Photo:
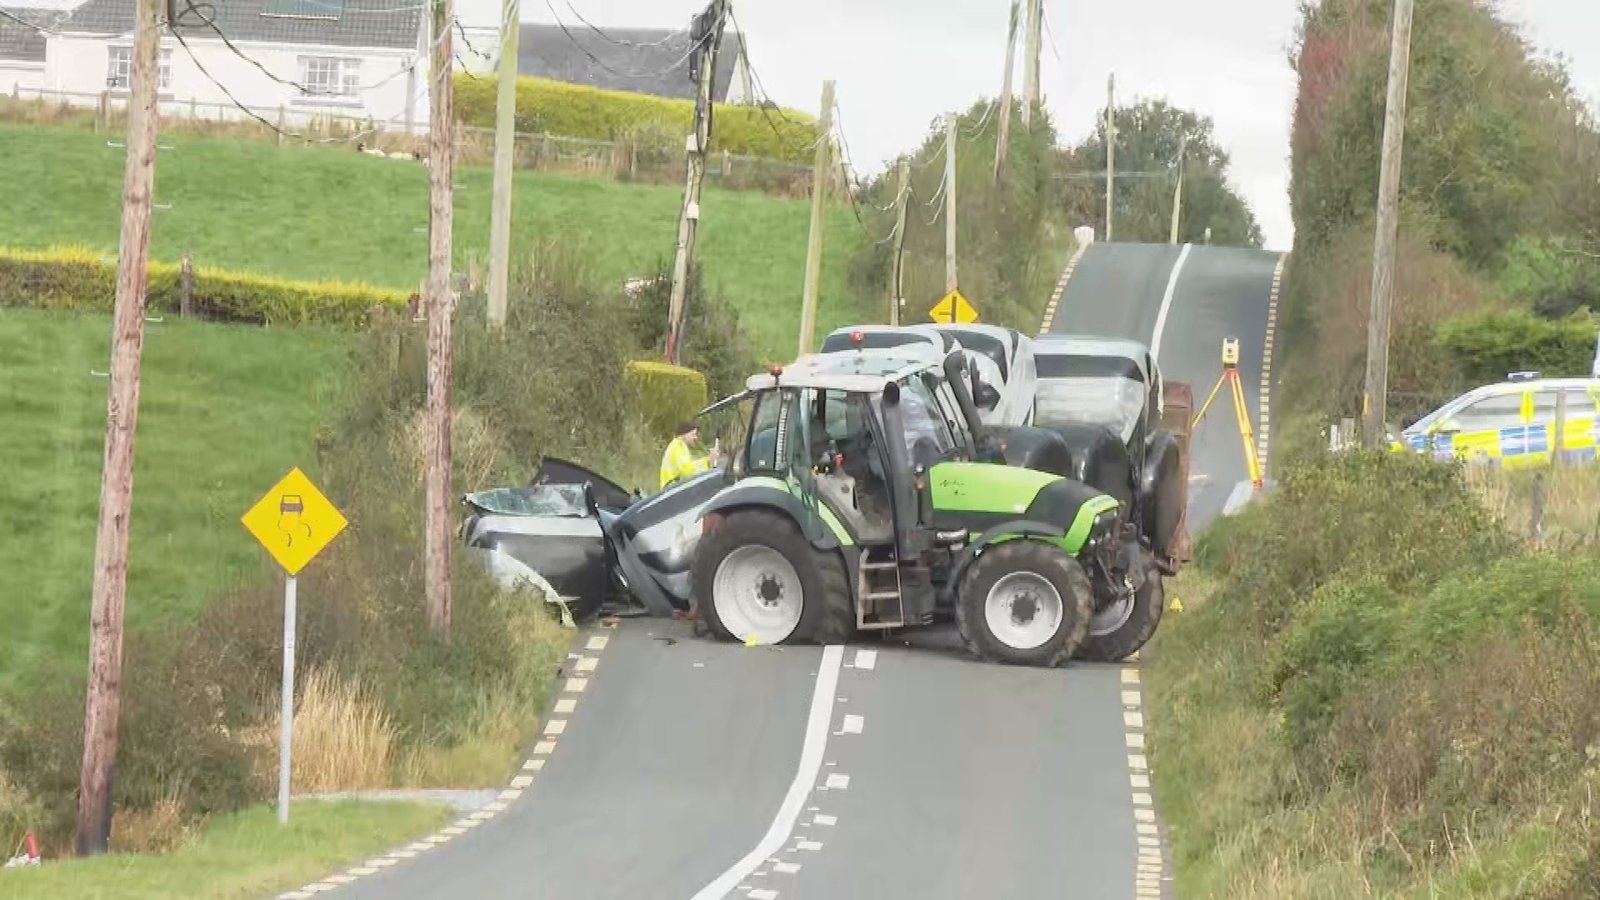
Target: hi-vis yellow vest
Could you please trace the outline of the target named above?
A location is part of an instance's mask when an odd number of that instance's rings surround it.
[[[668,445],[662,459],[660,470],[660,484],[663,489],[677,479],[691,476],[705,470],[707,466],[704,460],[696,458],[682,438],[678,437],[673,439]]]

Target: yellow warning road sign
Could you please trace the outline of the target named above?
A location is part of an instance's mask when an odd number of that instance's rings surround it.
[[[347,525],[346,519],[297,466],[268,491],[241,519],[242,524],[291,576],[295,575],[322,551]]]
[[[940,324],[968,324],[978,320],[978,312],[959,290],[953,290],[938,301],[929,311],[930,318]]]

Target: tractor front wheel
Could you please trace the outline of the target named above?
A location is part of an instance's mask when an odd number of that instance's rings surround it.
[[[1120,662],[1133,655],[1154,635],[1162,616],[1164,604],[1164,585],[1161,571],[1151,562],[1146,565],[1143,585],[1135,592],[1117,594],[1092,615],[1088,637],[1077,653],[1080,659],[1101,662]]]
[[[984,550],[964,576],[957,600],[957,624],[965,645],[978,657],[1007,664],[1056,667],[1072,656],[1086,635],[1091,614],[1092,587],[1079,562],[1057,547],[1035,540],[1013,539]]]
[[[692,569],[692,594],[700,614],[714,634],[723,639],[764,645],[794,642],[838,643],[849,639],[853,624],[852,599],[842,560],[837,552],[819,551],[811,546],[792,519],[780,512],[757,509],[731,513],[699,542]]]

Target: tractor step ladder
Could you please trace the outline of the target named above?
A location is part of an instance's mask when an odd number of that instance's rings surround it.
[[[900,565],[893,546],[869,547],[862,550],[857,589],[859,601],[856,605],[857,628],[865,630],[904,627],[904,609]]]

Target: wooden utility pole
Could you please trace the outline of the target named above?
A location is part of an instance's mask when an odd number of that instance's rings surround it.
[[[1170,243],[1176,245],[1179,241],[1180,222],[1183,192],[1186,169],[1186,156],[1187,134],[1181,140],[1177,166],[1178,170],[1174,198],[1171,227]]]
[[[1008,147],[1010,115],[1012,103],[1012,96],[1015,46],[1019,15],[1020,0],[1013,0],[1011,7],[1002,91],[1000,103],[997,141],[994,166],[994,180],[998,183],[1003,175]]]
[[[89,665],[75,842],[78,855],[104,854],[108,846],[112,816],[112,781],[118,744],[124,612],[135,442],[140,390],[140,371],[147,292],[147,259],[157,143],[156,88],[161,0],[138,0],[135,7],[135,33],[127,120],[125,169],[105,441],[92,588]]]
[[[957,117],[953,113],[947,118],[946,137],[946,154],[945,197],[944,202],[946,226],[946,288],[947,292],[956,290],[958,286],[956,248],[957,227],[956,184]]]
[[[507,304],[513,183],[512,165],[515,139],[515,118],[520,10],[520,0],[504,0],[502,35],[498,73],[493,190],[487,316],[491,329],[498,330],[504,327],[507,314]]]
[[[898,184],[896,204],[896,220],[894,235],[892,263],[892,279],[889,303],[889,324],[894,327],[900,325],[900,311],[904,303],[903,290],[903,258],[908,206],[910,169],[908,160],[902,159],[898,165]]]
[[[1387,362],[1390,318],[1394,286],[1400,179],[1413,7],[1413,0],[1394,0],[1391,52],[1375,238],[1364,401],[1363,442],[1368,448],[1384,444],[1386,425]]]
[[[452,63],[453,0],[432,0],[433,10],[429,145],[430,186],[429,263],[425,302],[428,353],[425,434],[425,580],[429,620],[435,630],[448,635],[452,613],[452,590],[450,568],[452,531],[450,514],[452,329],[454,306],[452,271],[453,160],[454,150]]]
[[[691,40],[700,42],[694,132],[688,137],[686,146],[687,166],[686,183],[680,215],[665,348],[667,362],[677,364],[681,357],[681,337],[686,314],[686,292],[699,216],[699,201],[705,168],[705,157],[711,137],[712,107],[716,60],[726,18],[726,0],[712,0],[711,5],[691,30]]]
[[[1106,200],[1105,223],[1105,242],[1113,241],[1113,219],[1116,131],[1114,96],[1114,73],[1108,77],[1108,98],[1106,112]]]
[[[835,83],[831,79],[823,82],[819,127],[819,138],[815,153],[811,213],[803,287],[801,319],[798,347],[799,356],[811,352],[819,287],[823,230],[825,221],[825,207],[832,153],[831,138]]]
[[[1043,11],[1042,0],[1028,0],[1028,19],[1027,40],[1025,52],[1025,70],[1022,121],[1025,128],[1031,129],[1033,109],[1040,99],[1040,62],[1042,15]]]

